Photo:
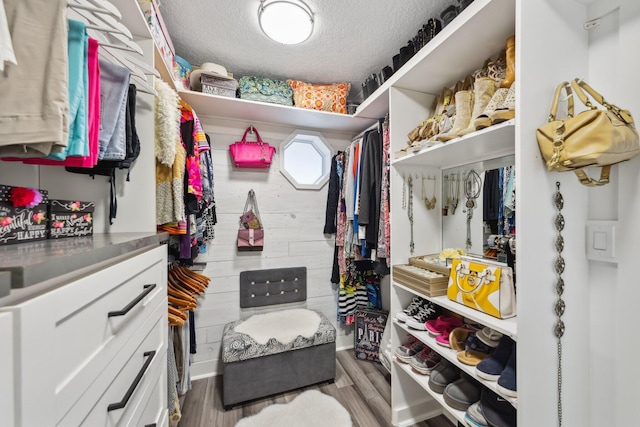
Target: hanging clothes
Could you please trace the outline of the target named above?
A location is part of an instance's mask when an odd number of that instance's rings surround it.
[[[380,209],[382,182],[382,140],[377,129],[366,133],[363,138],[364,144],[362,163],[362,178],[359,196],[360,200],[359,225],[365,226],[364,239],[363,246],[366,246],[368,252],[371,248],[375,250],[378,242],[378,233],[380,217]]]
[[[88,156],[89,152],[88,135],[88,67],[87,63],[88,57],[88,38],[84,22],[69,19],[68,24],[68,58],[69,80],[69,116],[70,126],[69,139],[66,147],[54,146],[48,158],[56,160],[64,160],[69,156]]]
[[[500,211],[500,206],[502,198],[500,188],[500,171],[496,169],[485,171],[483,190],[483,221],[489,225],[492,234],[498,234],[498,226]]]
[[[87,37],[84,23],[77,21],[69,20],[69,73],[70,79],[69,90],[71,126],[68,145],[62,152],[51,152],[48,157],[30,158],[4,157],[3,161],[21,161],[26,164],[91,168],[97,164],[100,126],[100,73],[97,40]],[[82,71],[82,78],[78,77]]]
[[[325,223],[323,231],[324,234],[335,234],[337,230],[336,224],[338,205],[338,200],[340,192],[340,177],[338,173],[338,164],[343,153],[340,151],[332,157],[329,178],[328,193],[325,217]]]
[[[339,284],[338,320],[349,324],[353,321],[356,310],[362,308],[381,309],[380,286],[381,275],[376,272],[380,264],[376,254],[381,234],[385,236],[384,225],[389,216],[383,212],[388,208],[388,193],[383,197],[383,176],[384,162],[388,162],[388,147],[386,158],[382,134],[377,130],[370,130],[352,142],[346,150],[333,158],[325,219],[325,232],[336,232],[334,258],[331,282]],[[384,275],[388,272],[386,259],[381,270]],[[387,208],[383,208],[382,203],[384,198]]]
[[[125,158],[126,146],[126,115],[127,91],[129,86],[130,70],[100,59],[101,79],[102,121],[102,125],[99,142],[99,160],[122,160]]]
[[[17,65],[17,61],[14,50],[5,11],[4,2],[0,2],[0,72],[4,71],[5,66],[5,62]]]
[[[0,78],[0,157],[42,157],[48,155],[54,146],[64,147],[68,144],[69,126],[69,111],[67,50],[68,28],[66,16],[67,0],[4,0],[3,2],[17,65],[7,64]],[[30,25],[20,25],[21,22],[30,22]]]
[[[382,124],[383,134],[382,172],[380,211],[377,251],[377,257],[380,259],[386,259],[386,264],[389,269],[390,265],[390,190],[390,138],[389,121],[387,116]]]

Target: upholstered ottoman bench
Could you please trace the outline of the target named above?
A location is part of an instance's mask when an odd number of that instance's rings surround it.
[[[243,320],[237,320],[224,326],[222,351],[223,367],[223,404],[226,409],[239,403],[326,381],[333,381],[335,377],[335,345],[336,331],[330,321],[320,312],[303,308],[294,308],[291,303],[306,301],[306,268],[273,269],[242,272],[240,276],[240,308],[263,307],[260,313]]]

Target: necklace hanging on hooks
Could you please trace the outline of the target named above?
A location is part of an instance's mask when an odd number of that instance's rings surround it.
[[[402,187],[402,210],[406,210],[407,209],[406,192],[407,192],[406,185],[406,181],[404,173],[402,176],[402,182],[403,180]]]
[[[482,188],[482,180],[478,173],[475,170],[471,169],[465,179],[465,194],[467,198],[466,207],[467,219],[466,217],[467,227],[466,249],[468,253],[471,249],[472,245],[471,234],[471,220],[473,216],[473,210],[476,206],[476,200],[479,196]]]
[[[425,204],[426,209],[429,210],[433,210],[436,206],[436,202],[437,202],[435,194],[436,192],[436,179],[435,177],[431,178],[430,176],[426,178],[425,178],[423,174],[422,179],[422,198]],[[433,193],[432,191],[433,196],[430,198],[426,197],[425,190],[425,182],[424,184],[425,179],[433,181]]]
[[[455,175],[451,174],[451,189],[450,193],[452,194],[451,199],[451,215],[455,214],[456,209],[458,205],[460,188],[460,174],[456,173]]]
[[[408,202],[407,212],[410,225],[410,253],[413,255],[415,247],[414,238],[414,229],[413,224],[414,226],[413,209],[413,182],[412,177],[413,176],[409,175],[408,180],[408,199],[407,204]]]

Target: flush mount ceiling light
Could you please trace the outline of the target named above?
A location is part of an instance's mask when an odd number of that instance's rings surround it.
[[[309,38],[313,30],[314,24],[314,18],[313,13],[307,4],[300,0],[262,0],[258,12],[259,23],[262,30],[270,39],[283,44],[298,44],[303,42]]]

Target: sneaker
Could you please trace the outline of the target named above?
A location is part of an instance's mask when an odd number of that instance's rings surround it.
[[[488,327],[485,327],[481,330],[477,332],[477,337],[485,344],[491,347],[497,347],[503,334]]]
[[[480,400],[481,394],[481,386],[468,376],[463,374],[462,377],[447,385],[443,394],[444,399],[448,406],[461,411],[465,411],[474,403]]]
[[[476,367],[476,375],[481,378],[490,381],[497,381],[505,368],[513,350],[515,344],[513,340],[507,336],[502,336],[498,345],[489,357],[480,362]]]
[[[424,299],[417,297],[413,297],[412,301],[403,311],[396,313],[396,319],[400,322],[405,322],[408,318],[412,317],[418,313],[423,304]]]
[[[426,322],[425,328],[431,336],[435,337],[444,333],[448,336],[452,330],[458,327],[461,327],[463,323],[459,318],[450,316],[440,316],[433,318]]]
[[[408,342],[402,346],[397,347],[394,352],[399,361],[403,363],[407,363],[417,354],[423,350],[424,344],[411,335]]]
[[[438,363],[440,362],[441,358],[437,352],[426,346],[425,346],[422,351],[410,359],[409,363],[414,370],[419,373],[423,375],[429,375]]]
[[[513,349],[505,367],[497,381],[497,390],[501,393],[506,396],[513,397],[517,397],[516,375],[516,346],[514,342]]]
[[[461,371],[451,363],[444,359],[443,358],[431,372],[428,384],[431,389],[437,393],[442,394],[448,384],[449,384],[460,378]]]
[[[425,301],[419,312],[412,317],[408,318],[406,322],[406,325],[411,328],[422,331],[426,330],[426,322],[432,319],[436,318],[439,312],[438,307],[433,303],[429,301]]]
[[[467,410],[465,414],[465,423],[470,427],[488,427],[488,423],[485,419],[480,400],[470,406]]]
[[[482,390],[481,403],[484,416],[490,426],[515,426],[517,422],[517,411],[509,402],[485,388]]]

